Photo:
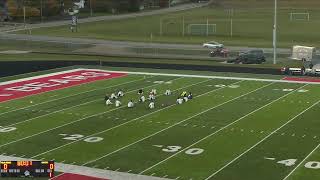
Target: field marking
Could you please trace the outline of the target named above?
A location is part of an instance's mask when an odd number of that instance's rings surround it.
[[[154,111],[150,113],[148,113],[144,115],[133,119],[118,125],[96,133],[90,135],[72,142],[68,143],[65,144],[49,150],[31,157],[32,158],[34,158],[42,155],[53,151],[69,145],[83,140],[86,138],[98,135],[119,127],[125,125],[129,123],[140,119],[153,114],[169,108],[175,105],[175,104],[168,106],[164,108]],[[210,79],[203,81],[199,82],[186,86],[179,88],[175,90],[173,90],[173,92],[176,91],[192,86],[194,86],[198,84],[204,83],[208,81],[211,81],[211,79]],[[163,94],[159,95],[162,96]],[[198,95],[197,97],[199,97]]]
[[[176,153],[161,161],[153,165],[139,173],[140,174],[141,174],[157,166],[181,153],[195,145],[207,139],[216,134],[238,122],[243,119],[270,105],[276,102],[285,97],[286,97],[296,91],[292,91],[282,96],[277,99],[276,99],[265,105],[249,113],[233,122],[227,125],[212,133],[208,135],[194,143]],[[301,87],[297,89],[297,90],[306,86],[307,85],[305,85]]]
[[[138,72],[120,71],[113,71],[111,70],[106,72],[124,73],[129,74],[146,75],[150,75],[169,76],[186,77],[205,78],[221,79],[234,80],[241,80],[252,81],[271,82],[289,83],[300,84],[320,84],[320,82],[307,82],[293,81],[273,79],[267,79],[251,78],[233,77],[214,76],[202,75],[190,75],[182,74],[158,73],[142,72]],[[98,69],[94,69],[92,70],[101,71],[106,71],[104,70]]]
[[[59,98],[50,100],[49,101],[45,101],[40,103],[29,106],[23,107],[24,108],[19,108],[9,111],[2,113],[0,113],[0,116],[8,113],[14,112],[20,110],[26,109],[32,107],[43,104],[48,103],[59,100],[75,96],[86,93],[98,90],[105,89],[113,88],[114,87],[123,85],[142,80],[146,79],[145,78],[141,78],[141,79],[134,80],[123,83],[122,83],[115,85],[103,88],[98,88],[90,90],[75,94]],[[79,86],[91,83],[93,83],[94,82],[89,82],[87,83],[86,83],[78,85]],[[56,91],[62,90],[63,89],[60,89]],[[33,94],[36,95],[40,95],[38,94]],[[76,87],[78,86],[73,86]],[[71,88],[73,87],[68,87]],[[65,89],[67,88],[62,88]],[[50,91],[53,92],[55,91]],[[42,92],[45,93],[47,92]],[[26,96],[29,97],[31,96]]]
[[[224,102],[214,106],[201,112],[187,118],[172,125],[168,127],[156,132],[141,139],[123,147],[116,150],[100,157],[94,160],[92,160],[82,165],[84,165],[89,164],[96,161],[100,160],[110,155],[120,151],[124,149],[128,148],[128,147],[138,143],[147,139],[171,128],[177,125],[184,123],[184,122],[189,120],[198,116],[221,106],[228,103],[238,99],[242,97],[257,91],[273,84],[274,83],[270,83],[266,85],[256,89],[247,93],[237,97]],[[155,145],[153,146],[157,146],[159,145]],[[238,82],[243,82],[241,81],[240,81]],[[225,88],[224,86],[223,88]]]
[[[102,100],[100,99],[102,98],[98,98],[95,100],[90,101],[83,103],[79,104],[66,108],[56,111],[51,112],[43,115],[32,118],[22,121],[21,121],[11,124],[10,124],[3,127],[9,127],[14,126],[16,125],[25,123],[33,120],[36,119],[44,117],[50,115],[64,111],[70,109],[82,106],[83,105],[89,104],[94,102]],[[147,86],[144,88],[148,88],[151,87],[156,86],[156,84],[151,84],[153,85]],[[126,92],[129,93],[136,91],[141,88],[139,88],[137,89]],[[177,78],[175,80],[179,79],[181,78]],[[70,113],[69,115],[71,115]]]
[[[122,107],[112,109],[108,111],[103,112],[96,114],[95,114],[88,116],[85,117],[68,123],[64,124],[61,125],[44,131],[28,136],[27,136],[23,138],[12,141],[4,144],[0,145],[0,148],[3,148],[1,147],[6,146],[23,140],[26,139],[42,134],[59,128],[62,127],[79,122],[83,120],[97,116],[103,115],[103,114],[117,110],[123,108],[127,107],[125,106],[120,106]],[[146,86],[149,87],[157,86],[160,84],[154,84],[150,86]],[[185,77],[181,77],[179,78],[173,79],[175,80],[180,79]],[[136,90],[128,91],[131,92],[136,91],[139,89],[134,89]]]
[[[217,171],[215,172],[207,178],[205,179],[207,180],[214,176],[221,171],[244,155],[267,139],[278,131],[282,128],[284,127],[303,114],[307,111],[314,107],[315,106],[320,103],[320,100],[314,103],[314,104],[310,106],[306,109],[299,113],[299,114],[292,118],[281,126],[272,132],[267,136],[248,149],[237,157],[228,163]]]
[[[319,144],[304,158],[289,174],[282,180],[286,180],[290,176],[304,163],[316,150],[320,148],[320,144]]]

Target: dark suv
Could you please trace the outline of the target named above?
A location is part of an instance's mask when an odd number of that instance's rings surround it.
[[[234,60],[234,63],[252,64],[260,64],[266,61],[266,59],[263,50],[255,49],[257,50],[250,50],[245,52],[239,53],[238,57]]]

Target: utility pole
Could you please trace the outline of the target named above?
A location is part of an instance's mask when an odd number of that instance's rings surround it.
[[[90,16],[93,16],[92,1],[93,0],[89,0],[90,8]]]
[[[274,5],[274,19],[273,34],[273,63],[276,64],[277,62],[276,58],[277,60],[277,0],[275,0]]]

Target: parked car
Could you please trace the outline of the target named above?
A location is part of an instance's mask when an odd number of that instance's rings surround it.
[[[203,43],[203,47],[206,48],[222,48],[225,46],[222,44],[214,41],[210,41],[210,42]]]
[[[215,48],[214,50],[210,51],[210,52],[209,56],[212,57],[224,57],[224,58],[228,57],[229,51],[228,49],[224,48]]]
[[[260,64],[266,61],[266,59],[263,50],[257,49],[253,50],[249,50],[245,52],[239,53],[239,54],[235,60],[231,60],[230,62],[238,63],[249,64]]]

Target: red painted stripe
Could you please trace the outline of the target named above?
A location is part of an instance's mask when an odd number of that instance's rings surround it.
[[[65,173],[61,175],[51,179],[58,180],[108,180],[106,179],[98,178],[87,176],[75,174],[67,173]]]
[[[320,79],[318,78],[304,78],[290,77],[286,77],[282,79],[285,80],[292,81],[301,82],[320,82]]]
[[[78,71],[70,72],[63,73],[58,75],[49,75],[45,77],[33,78],[30,80],[22,80],[18,82],[9,83],[4,85],[0,85],[0,102],[3,102],[15,99],[37,94],[41,93],[70,87],[86,83],[94,82],[95,81],[108,79],[125,76],[127,74],[121,73],[113,73],[105,71],[91,70],[85,70],[79,69]]]

